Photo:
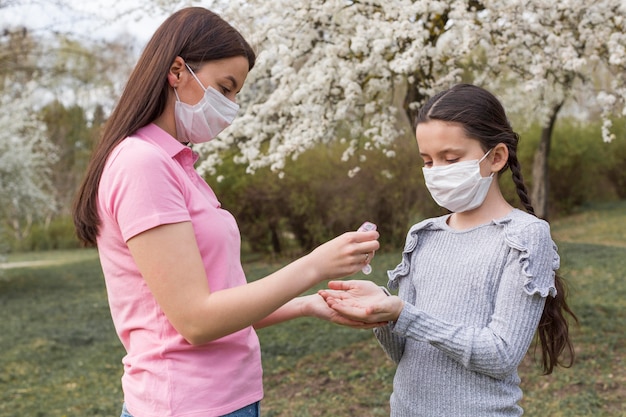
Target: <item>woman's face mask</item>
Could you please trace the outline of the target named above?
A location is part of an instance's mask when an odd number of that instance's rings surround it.
[[[435,201],[441,206],[453,212],[462,212],[471,210],[480,206],[484,201],[493,178],[494,173],[487,177],[482,177],[480,173],[480,164],[487,156],[491,151],[490,149],[480,160],[462,161],[443,166],[439,166],[428,168],[424,167],[423,172],[426,185]]]
[[[174,89],[177,99],[175,106],[175,117],[176,129],[179,141],[184,142],[190,142],[196,144],[210,141],[232,123],[239,109],[238,105],[225,97],[212,87],[205,88],[195,74],[187,64],[185,64],[190,72],[203,89],[205,93],[202,99],[196,105],[191,105],[181,102],[175,89]]]

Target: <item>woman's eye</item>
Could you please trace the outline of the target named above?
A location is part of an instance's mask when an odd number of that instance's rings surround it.
[[[433,161],[424,161],[424,164],[423,162],[424,167],[431,167],[433,163],[431,162]]]
[[[449,163],[453,163],[458,162],[460,158],[454,158],[452,159],[446,159],[446,162]]]

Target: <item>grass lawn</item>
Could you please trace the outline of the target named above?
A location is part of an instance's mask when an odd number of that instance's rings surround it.
[[[0,306],[3,318],[0,327],[0,417],[119,416],[122,398],[120,386],[122,348],[113,330],[99,264],[93,250],[11,256],[8,262],[47,261],[13,268],[0,268]],[[571,304],[581,322],[573,331],[578,358],[573,369],[556,369],[553,375],[543,377],[530,352],[520,368],[524,393],[522,404],[528,416],[626,416],[626,202],[590,206],[576,214],[553,223],[552,228],[562,259],[561,273],[569,283]],[[314,320],[300,319],[259,331],[264,361],[266,396],[262,404],[264,417],[350,416],[371,417],[389,415],[388,402],[394,368],[378,346],[370,331],[358,331]],[[370,277],[382,284],[386,283],[385,271],[394,267],[400,259],[398,249],[376,255]],[[249,279],[256,279],[278,268],[279,264],[253,261],[244,263]],[[61,259],[70,261],[64,264],[51,262]]]

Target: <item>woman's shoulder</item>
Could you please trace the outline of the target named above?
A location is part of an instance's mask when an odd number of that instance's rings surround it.
[[[130,135],[120,142],[113,150],[110,155],[108,163],[111,164],[119,163],[121,161],[125,161],[130,160],[140,164],[147,159],[149,163],[159,159],[163,159],[168,156],[159,146],[136,135]]]
[[[171,171],[174,162],[165,150],[156,144],[141,137],[136,135],[130,135],[120,142],[113,150],[109,156],[105,168],[105,175],[144,176],[159,172]]]

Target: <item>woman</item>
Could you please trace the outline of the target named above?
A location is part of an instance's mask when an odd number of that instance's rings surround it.
[[[366,281],[329,282],[330,289],[321,292],[331,307],[347,318],[371,322],[388,321],[388,325],[374,330],[384,350],[397,364],[391,403],[391,417],[490,416],[522,416],[520,379],[516,371],[538,330],[546,374],[563,361],[559,358],[565,349],[574,357],[564,313],[573,314],[566,304],[564,283],[555,273],[559,266],[559,257],[551,237],[548,223],[534,216],[517,157],[518,136],[512,129],[501,104],[490,92],[472,85],[462,84],[436,95],[419,111],[415,138],[424,164],[423,172],[426,184],[435,201],[453,213],[419,222],[409,230],[401,262],[389,275],[391,288],[399,288],[398,296],[388,296],[374,283]],[[507,168],[511,169],[518,195],[527,212],[512,207],[502,195],[497,179]]]
[[[219,16],[203,8],[186,8],[172,15],[155,32],[136,65],[96,147],[75,204],[74,219],[79,239],[98,248],[114,324],[126,351],[122,381],[125,402],[122,415],[135,417],[257,415],[263,393],[259,343],[254,329],[301,316],[314,316],[343,323],[318,295],[294,298],[321,281],[350,275],[363,268],[379,246],[376,231],[346,233],[263,279],[247,284],[240,260],[240,235],[234,218],[222,208],[213,191],[193,169],[196,156],[186,144],[209,141],[231,123],[238,109],[235,99],[255,61],[255,54],[243,37]]]

